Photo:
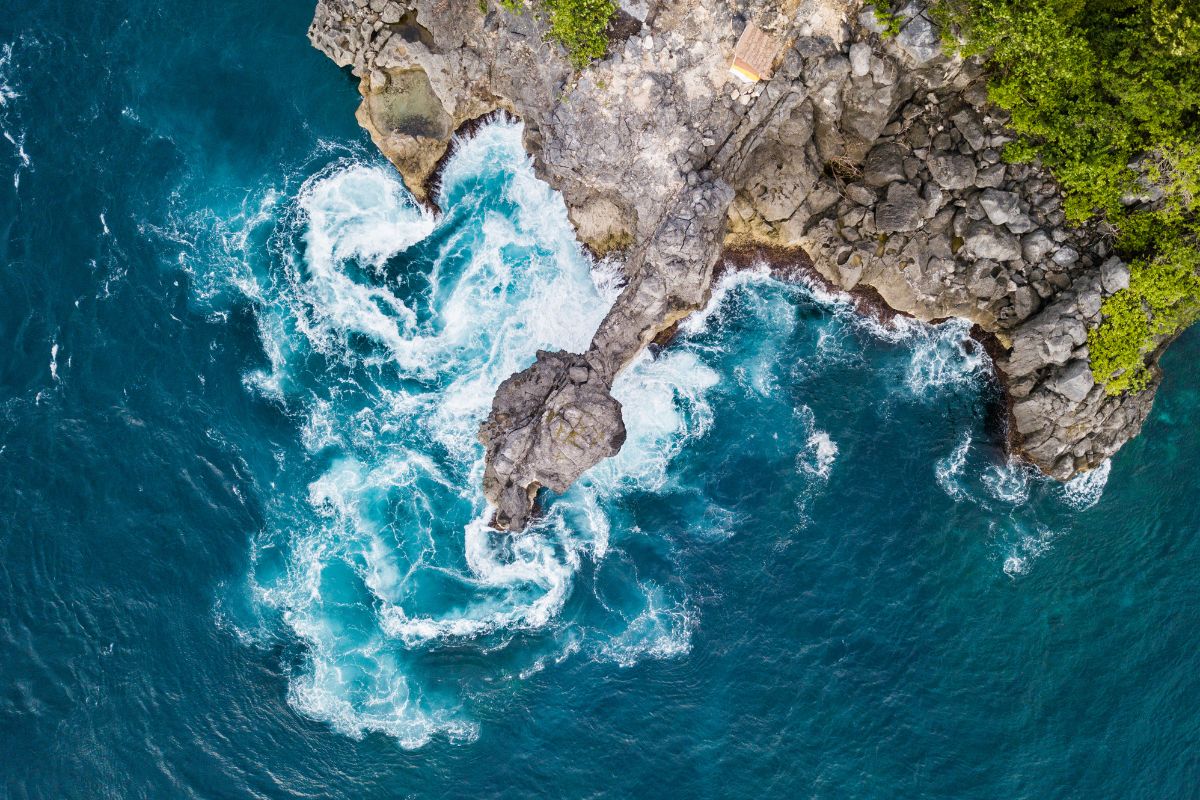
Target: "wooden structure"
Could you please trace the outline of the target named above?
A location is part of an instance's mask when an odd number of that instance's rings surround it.
[[[779,51],[779,46],[775,39],[752,23],[748,22],[735,48],[733,61],[730,67],[730,72],[744,82],[753,83],[769,78]]]

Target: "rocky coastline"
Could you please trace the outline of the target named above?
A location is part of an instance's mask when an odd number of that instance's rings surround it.
[[[706,304],[723,257],[733,265],[755,253],[779,253],[868,304],[927,321],[966,318],[994,362],[1003,393],[1010,451],[1060,481],[1097,466],[1138,433],[1151,407],[1158,377],[1144,393],[1110,396],[1088,370],[1087,330],[1099,323],[1102,299],[1128,285],[1129,274],[1103,229],[1067,227],[1058,185],[1036,166],[1005,164],[1000,151],[1009,140],[1003,115],[987,104],[981,64],[944,53],[936,26],[917,2],[901,11],[898,35],[886,37],[871,11],[850,0],[792,0],[776,3],[713,0],[625,2],[607,57],[576,73],[561,48],[546,41],[534,10],[519,14],[473,0],[319,0],[309,35],[315,46],[359,78],[363,99],[357,117],[418,198],[425,202],[456,131],[498,112],[520,118],[537,174],[561,192],[581,242],[597,254],[620,252],[627,284],[584,353],[539,352],[534,365],[502,382],[479,436],[487,451],[483,491],[496,508],[494,526],[516,532],[527,524],[542,486],[561,493],[587,469],[620,450],[625,434],[620,405],[609,391],[617,374],[645,347],[668,336],[681,319]],[[735,44],[748,24],[763,30],[779,48],[770,76],[756,84],[741,83],[728,72]]]

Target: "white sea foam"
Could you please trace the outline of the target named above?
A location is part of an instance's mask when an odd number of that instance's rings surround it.
[[[838,446],[826,432],[816,428],[814,414],[808,406],[801,406],[797,413],[808,431],[805,448],[797,457],[796,461],[798,469],[808,474],[828,480],[839,451]]]
[[[1085,510],[1097,504],[1103,495],[1111,470],[1111,461],[1107,459],[1098,466],[1090,471],[1079,474],[1064,484],[1062,490],[1064,500],[1077,510]]]
[[[913,349],[904,383],[915,397],[928,397],[945,388],[976,383],[987,359],[981,348],[969,338],[970,323],[963,320],[955,319],[933,326],[905,320],[902,327],[908,330]]]
[[[276,496],[270,525],[256,544],[251,590],[259,608],[272,609],[305,647],[306,662],[292,678],[288,698],[297,709],[354,737],[378,730],[413,748],[438,735],[469,740],[478,730],[454,697],[434,696],[411,654],[448,645],[475,648],[482,657],[513,649],[517,675],[578,651],[586,639],[592,655],[622,664],[686,652],[691,628],[679,590],[635,577],[613,589],[621,608],[598,602],[566,620],[563,612],[582,571],[596,570],[614,546],[607,501],[627,491],[663,487],[673,455],[711,426],[710,392],[719,376],[686,346],[652,358],[648,352],[622,373],[612,391],[626,406],[627,443],[617,457],[600,464],[521,536],[497,534],[485,526],[490,512],[481,496],[482,450],[475,435],[499,383],[542,348],[583,350],[619,289],[620,266],[610,263],[593,270],[574,239],[561,198],[534,177],[514,123],[491,125],[459,148],[443,175],[443,197],[456,197],[451,229],[410,201],[389,167],[344,156],[301,183],[291,199],[269,192],[250,200],[230,219],[204,221],[228,261],[223,287],[196,273],[202,297],[214,298],[231,286],[254,303],[267,366],[246,376],[246,385],[295,415],[303,448],[322,469],[302,497]],[[181,263],[200,269],[197,219],[183,217],[162,235],[180,246]],[[420,244],[429,288],[404,292],[397,270],[415,269],[406,251]],[[249,269],[264,242],[277,261],[268,269]],[[483,196],[501,186],[503,214]],[[518,633],[542,636],[543,649],[530,647]]]
[[[658,586],[638,584],[645,598],[645,607],[630,620],[624,630],[598,649],[597,656],[602,660],[611,660],[623,667],[630,667],[647,657],[661,659],[676,657],[690,651],[694,620],[687,607],[681,603],[671,604],[662,589]]]
[[[966,433],[950,454],[938,460],[935,465],[935,478],[937,483],[943,491],[957,502],[967,498],[967,493],[961,484],[961,478],[971,444],[971,435]]]
[[[21,94],[15,86],[16,80],[14,73],[16,69],[14,58],[14,43],[0,44],[0,134],[11,146],[17,158],[17,165],[13,173],[13,185],[15,190],[19,190],[21,173],[31,168],[32,162],[25,148],[25,132],[21,129],[14,107],[14,102],[20,98]]]
[[[1003,571],[1011,577],[1027,573],[1036,559],[1050,549],[1056,539],[1060,536],[1060,532],[1039,523],[1033,523],[1031,527],[1021,523],[1013,523],[1012,530],[1005,530],[1004,536],[1008,541],[1007,550],[1002,566]]]
[[[1004,465],[991,465],[984,471],[981,479],[985,488],[993,498],[1014,505],[1022,505],[1028,500],[1030,492],[1031,471],[1027,465],[1015,459],[1009,459]]]
[[[815,474],[823,478],[828,478],[833,464],[838,453],[838,448],[827,433],[818,431],[809,436],[807,443],[807,448],[812,458],[803,462],[804,467]]]

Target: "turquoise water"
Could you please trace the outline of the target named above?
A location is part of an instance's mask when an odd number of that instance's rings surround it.
[[[9,3],[0,19],[0,338],[9,344],[0,363],[0,784],[2,797],[1005,797],[1190,797],[1196,795],[1200,588],[1195,420],[1200,339],[1190,332],[1166,356],[1167,377],[1144,435],[1099,471],[1063,487],[1005,462],[989,426],[996,392],[962,325],[880,324],[859,318],[841,299],[748,272],[727,278],[670,349],[638,361],[616,383],[631,435],[623,451],[549,506],[541,524],[516,539],[486,531],[475,430],[497,383],[544,347],[581,349],[617,291],[615,266],[592,266],[576,247],[560,198],[531,175],[516,122],[494,124],[461,148],[445,173],[440,217],[418,209],[354,123],[355,85],[305,42],[310,4],[32,3]]]

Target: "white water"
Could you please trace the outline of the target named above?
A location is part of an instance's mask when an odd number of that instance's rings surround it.
[[[748,394],[769,398],[781,391],[777,369],[795,358],[784,343],[800,323],[796,304],[774,298],[754,303],[728,302],[737,288],[770,281],[765,271],[730,273],[716,286],[710,306],[681,325],[682,344],[654,358],[646,352],[620,375],[612,392],[623,404],[628,437],[619,455],[595,467],[522,536],[497,535],[485,526],[490,513],[481,495],[482,450],[475,436],[499,381],[531,363],[537,348],[583,350],[618,290],[615,268],[594,269],[578,248],[560,198],[533,176],[514,124],[498,124],[461,146],[444,174],[443,217],[435,218],[411,202],[390,166],[346,155],[287,191],[268,191],[227,220],[190,217],[160,235],[180,245],[180,263],[188,268],[201,230],[219,252],[216,271],[192,270],[202,299],[232,290],[253,304],[268,368],[246,376],[246,385],[295,419],[306,454],[300,461],[279,452],[266,529],[255,540],[249,586],[263,631],[239,630],[244,637],[271,640],[272,617],[304,645],[302,664],[290,678],[289,700],[299,711],[353,737],[382,731],[406,747],[419,747],[436,735],[462,741],[478,735],[468,701],[509,677],[525,677],[566,658],[584,657],[622,665],[687,653],[696,619],[669,545],[656,568],[631,564],[622,546],[644,534],[616,515],[627,495],[672,491],[669,466],[682,449],[711,430],[718,373],[706,363],[706,346],[691,340],[730,313],[749,314],[767,334],[732,368]],[[966,325],[927,326],[903,320],[887,325],[858,316],[843,296],[817,297],[831,312],[813,367],[863,358],[838,325],[913,348],[897,391],[922,403],[979,377],[987,356],[964,349]],[[794,421],[803,443],[794,465],[819,493],[836,474],[840,447],[802,404]],[[984,494],[966,484],[970,434],[937,469],[937,481],[957,499]],[[450,679],[426,663],[428,655],[452,646],[486,656],[470,675]],[[698,527],[703,538],[723,538],[735,523],[729,512],[710,503]],[[1022,545],[1005,567],[1013,575],[1042,550]],[[274,255],[269,269],[251,268],[251,253],[262,246]],[[996,472],[994,497],[1012,491],[1004,472]],[[812,490],[795,503],[803,520]],[[306,491],[287,490],[303,474]]]
[[[297,417],[311,467],[323,464],[302,498],[279,495],[269,528],[256,543],[251,590],[261,608],[274,613],[305,645],[304,667],[292,677],[288,700],[299,710],[351,736],[383,731],[406,747],[419,747],[435,735],[468,740],[478,732],[458,693],[439,688],[440,677],[422,666],[423,654],[447,646],[467,646],[488,653],[497,673],[522,675],[577,652],[621,665],[687,652],[692,624],[686,597],[648,576],[588,578],[593,593],[564,610],[583,573],[593,576],[610,554],[614,532],[605,505],[625,492],[660,490],[673,456],[712,425],[707,395],[719,377],[686,348],[653,359],[646,353],[620,375],[613,392],[626,408],[627,443],[618,456],[603,463],[549,509],[544,519],[519,537],[496,534],[485,526],[490,513],[481,496],[482,450],[475,435],[501,379],[530,364],[537,348],[583,350],[617,292],[614,270],[594,270],[578,248],[560,198],[532,176],[516,125],[500,123],[461,146],[443,176],[447,217],[435,218],[412,204],[390,167],[344,158],[303,182],[290,201],[269,195],[222,233],[224,246],[247,247],[252,229],[269,221],[277,227],[269,242],[279,264],[264,275],[233,269],[233,286],[258,305],[259,333],[271,367],[247,377],[248,386]],[[424,269],[427,287],[414,293],[397,288],[404,269]],[[421,242],[426,266],[408,266],[406,251]],[[305,465],[281,464],[282,478]],[[513,210],[502,214],[489,191]]]

